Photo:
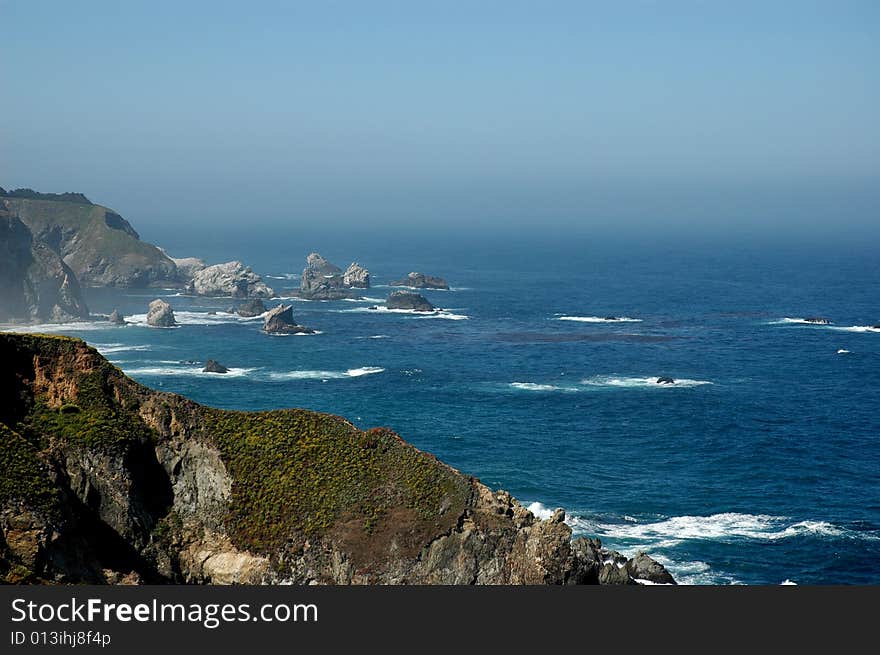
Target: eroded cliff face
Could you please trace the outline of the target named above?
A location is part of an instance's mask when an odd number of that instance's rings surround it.
[[[9,202],[0,197],[0,320],[42,321],[63,321],[88,317],[88,309],[82,295],[78,281],[72,270],[63,262],[60,256],[45,244],[34,239],[32,232],[9,207]]]
[[[173,583],[468,584],[567,584],[600,582],[602,568],[610,566],[605,581],[632,581],[625,562],[614,561],[597,543],[572,539],[562,511],[541,522],[505,492],[496,492],[416,449],[386,428],[362,431],[340,417],[296,409],[267,412],[233,412],[204,407],[177,395],[153,391],[131,380],[83,342],[63,337],[0,334],[0,392],[4,398],[0,414],[0,577],[7,582]]]

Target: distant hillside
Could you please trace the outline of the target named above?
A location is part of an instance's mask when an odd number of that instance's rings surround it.
[[[177,282],[177,268],[174,262],[154,245],[141,241],[139,235],[127,221],[113,210],[92,203],[81,193],[48,194],[22,189],[9,192],[1,190],[8,209],[19,217],[30,229],[35,239],[56,250],[84,286],[142,287],[157,283],[166,284]]]
[[[62,201],[86,204],[93,204],[83,193],[67,192],[59,194],[53,193],[41,193],[28,188],[23,188],[7,191],[0,187],[0,197],[29,199],[48,200]]]

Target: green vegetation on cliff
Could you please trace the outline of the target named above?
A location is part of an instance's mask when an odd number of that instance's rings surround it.
[[[378,531],[390,535],[403,520],[407,536],[399,537],[401,547],[421,547],[430,536],[451,529],[464,509],[470,489],[469,479],[410,445],[388,429],[361,431],[340,417],[299,409],[260,412],[240,412],[201,407],[172,394],[157,393],[131,381],[93,349],[77,339],[40,335],[0,334],[0,356],[9,364],[0,376],[0,391],[8,398],[21,397],[20,411],[0,415],[5,431],[20,433],[19,441],[30,444],[30,456],[35,458],[38,448],[49,459],[74,450],[122,457],[138,444],[160,445],[169,436],[161,434],[149,423],[166,421],[164,411],[170,411],[180,423],[190,426],[185,437],[216,448],[232,481],[232,494],[223,521],[234,544],[239,548],[266,555],[314,536],[327,536],[351,544],[362,544]],[[159,417],[148,423],[143,414],[145,404],[152,402],[149,409]]]

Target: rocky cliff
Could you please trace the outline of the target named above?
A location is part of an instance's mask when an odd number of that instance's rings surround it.
[[[31,230],[10,210],[8,201],[0,197],[0,321],[63,321],[89,317],[89,313],[77,280],[73,272],[51,248],[33,238]]]
[[[112,210],[92,203],[80,194],[59,194],[21,193],[27,189],[5,193],[3,199],[12,213],[19,216],[32,232],[34,238],[56,252],[72,270],[81,283],[86,286],[142,287],[154,284],[178,284],[178,276],[176,264],[158,248],[141,240],[138,234],[126,220]]]
[[[297,409],[262,412],[232,412],[201,406],[181,396],[153,391],[131,380],[82,341],[64,337],[0,334],[0,471],[0,580],[7,582],[314,583],[570,584],[596,582],[633,582],[625,558],[603,551],[595,541],[574,540],[561,512],[541,522],[505,492],[496,492],[418,450],[387,429],[360,430],[340,417]],[[632,571],[653,571],[646,558],[632,561]]]

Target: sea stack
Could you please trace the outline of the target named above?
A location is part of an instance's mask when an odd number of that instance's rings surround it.
[[[343,284],[348,287],[353,288],[361,288],[366,289],[370,287],[370,274],[368,270],[356,262],[353,262],[343,274]]]
[[[400,286],[416,288],[432,289],[449,290],[449,285],[443,278],[427,275],[420,272],[410,272],[405,278],[391,283],[392,286]]]
[[[120,326],[126,324],[124,316],[115,308],[109,316],[108,319],[111,324]]]
[[[263,331],[269,334],[315,334],[314,330],[304,326],[298,325],[294,319],[291,305],[278,305],[267,313],[264,320]]]
[[[203,372],[208,372],[212,373],[225,374],[229,372],[229,369],[215,360],[209,359],[206,363],[204,369],[203,367]]]
[[[387,309],[402,309],[423,312],[430,312],[436,309],[425,297],[420,294],[404,291],[396,291],[391,293],[386,302]]]
[[[172,327],[177,325],[172,307],[166,301],[159,299],[155,299],[149,304],[149,308],[147,316],[147,324],[154,327]]]
[[[369,284],[369,272],[354,262],[345,273],[318,253],[314,252],[308,255],[306,268],[302,272],[299,296],[311,300],[335,300],[347,298],[358,298],[357,294],[351,287],[367,288]]]

